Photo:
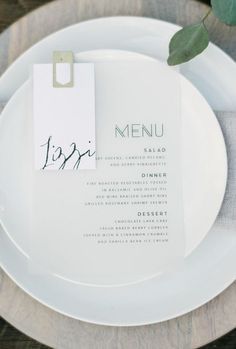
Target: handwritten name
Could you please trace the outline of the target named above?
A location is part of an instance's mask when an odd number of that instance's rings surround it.
[[[43,167],[42,165],[42,170],[44,170],[49,167],[52,166],[58,166],[59,171],[60,170],[64,170],[69,161],[73,163],[71,168],[78,171],[82,158],[86,157],[91,157],[95,156],[95,150],[94,152],[89,149],[84,152],[80,152],[75,142],[73,142],[70,144],[68,153],[66,154],[61,146],[56,146],[54,145],[52,140],[52,136],[49,136],[49,137],[46,143],[42,144],[41,147],[45,149],[45,159]]]

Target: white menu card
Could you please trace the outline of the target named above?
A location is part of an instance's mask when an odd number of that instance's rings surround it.
[[[33,177],[34,185],[31,238],[31,258],[35,266],[34,272],[52,272],[59,276],[79,283],[99,286],[106,285],[122,285],[140,281],[175,268],[183,260],[185,239],[183,217],[181,147],[181,89],[179,74],[159,62],[136,61],[128,62],[95,63],[96,92],[96,169],[86,169],[78,171],[46,171],[33,169]],[[62,103],[66,103],[66,91],[61,94]],[[78,90],[78,105],[81,97]]]

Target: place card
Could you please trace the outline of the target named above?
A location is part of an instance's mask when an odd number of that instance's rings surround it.
[[[63,88],[63,84],[68,84],[70,69],[70,65],[65,63],[57,63],[57,68],[58,80],[63,83],[61,88],[55,88],[53,85],[53,68],[52,64],[35,64],[33,67],[33,89],[34,151],[35,169],[40,170],[73,170],[96,169],[95,123],[95,90],[94,65],[89,63],[73,64],[73,86]]]

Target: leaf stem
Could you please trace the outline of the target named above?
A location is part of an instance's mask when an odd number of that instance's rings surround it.
[[[211,6],[210,8],[203,18],[202,17],[202,21],[205,25],[205,21],[208,17],[212,11],[212,10]]]

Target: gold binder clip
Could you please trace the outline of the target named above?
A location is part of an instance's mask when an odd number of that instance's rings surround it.
[[[74,86],[74,74],[73,63],[74,61],[73,56],[73,52],[69,51],[54,51],[53,54],[53,87],[56,88],[69,88]]]

